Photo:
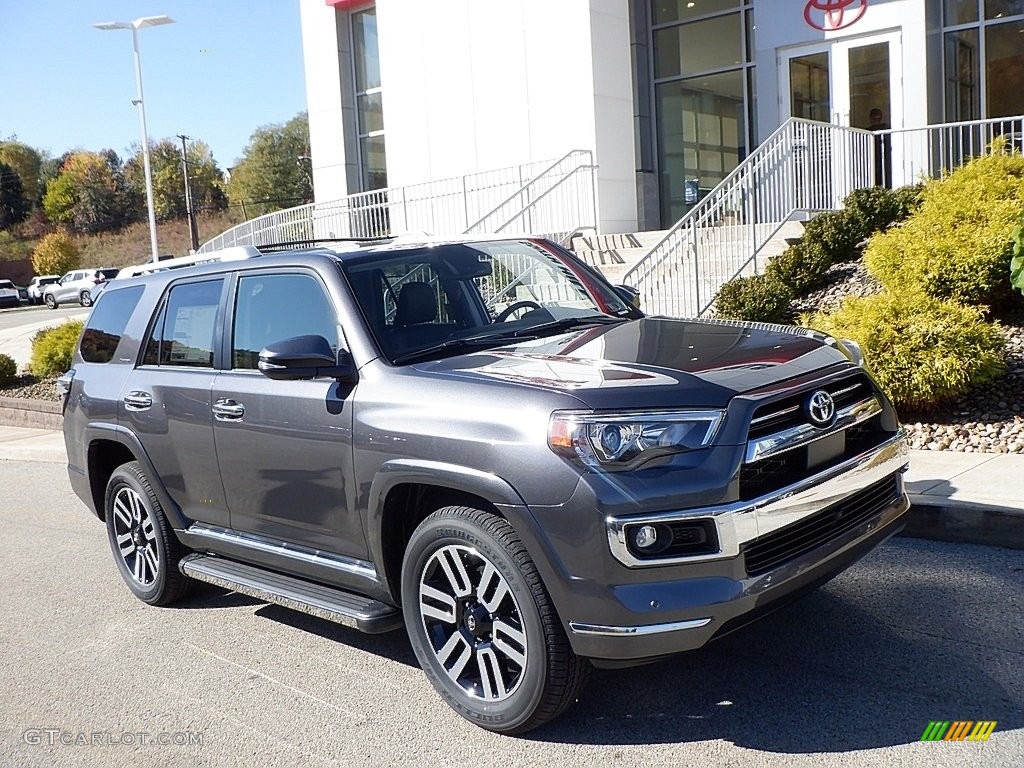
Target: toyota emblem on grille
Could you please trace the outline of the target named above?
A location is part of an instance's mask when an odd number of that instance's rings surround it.
[[[833,421],[835,414],[835,404],[831,395],[822,389],[814,392],[809,398],[806,405],[806,411],[809,418],[814,425],[821,427],[829,426]]]

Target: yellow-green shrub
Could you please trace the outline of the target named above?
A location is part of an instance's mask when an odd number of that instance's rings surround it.
[[[31,256],[33,268],[38,275],[55,274],[60,275],[77,268],[79,264],[79,250],[75,242],[68,233],[62,230],[58,230],[44,237],[36,247]]]
[[[48,377],[62,374],[70,368],[74,351],[84,326],[83,321],[69,321],[58,326],[44,329],[36,333],[32,339],[32,351],[29,366],[30,372],[39,377]]]
[[[911,292],[903,292],[847,299],[837,312],[801,316],[801,324],[823,331],[837,338],[850,338],[859,344],[876,379],[897,405],[914,410],[925,410],[1001,375],[1005,367],[1003,352],[1005,340],[994,324],[985,322],[981,310]]]
[[[1024,210],[1024,156],[995,147],[991,154],[973,160],[940,180],[927,182],[923,192],[921,208],[903,224],[871,238],[865,254],[867,270],[892,292],[918,289],[930,296],[977,306],[1005,307],[1012,296],[1007,275],[1014,227]]]
[[[16,378],[17,370],[16,360],[5,354],[0,354],[0,387],[10,383]]]

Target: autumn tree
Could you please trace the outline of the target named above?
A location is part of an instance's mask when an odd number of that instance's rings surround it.
[[[249,217],[310,202],[313,198],[309,162],[309,135],[307,115],[304,111],[284,124],[260,127],[253,133],[240,161],[232,171],[228,185],[228,198],[232,205],[244,204]]]
[[[64,224],[74,231],[88,233],[113,229],[124,225],[130,218],[130,212],[127,208],[126,184],[121,173],[119,157],[112,150],[106,150],[102,153],[78,152],[71,154],[63,165],[57,178],[49,183],[43,199],[43,207],[49,219],[55,223]]]
[[[166,138],[150,145],[150,157],[153,179],[154,209],[160,219],[179,218],[186,216],[186,207],[180,145],[174,140]],[[227,200],[222,187],[223,175],[213,158],[211,150],[203,141],[193,141],[188,144],[189,175],[194,208],[198,211],[205,210],[219,210],[227,207]],[[141,148],[136,148],[135,154],[125,164],[125,177],[135,196],[145,202],[145,183],[143,158]]]
[[[29,207],[38,205],[41,197],[40,175],[42,162],[42,158],[39,152],[33,148],[21,142],[12,139],[0,142],[0,162],[10,167],[19,177],[22,189],[22,193]]]
[[[48,235],[42,239],[33,252],[31,257],[33,268],[38,275],[54,274],[61,275],[78,267],[80,254],[77,246],[68,233],[62,230],[58,230]]]
[[[0,230],[4,230],[25,219],[30,210],[30,206],[23,193],[21,178],[11,166],[0,161]]]

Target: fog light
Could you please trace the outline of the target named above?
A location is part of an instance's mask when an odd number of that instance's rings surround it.
[[[645,525],[636,529],[634,535],[634,544],[637,548],[642,550],[649,549],[657,544],[658,534],[657,529],[653,526],[649,525]]]

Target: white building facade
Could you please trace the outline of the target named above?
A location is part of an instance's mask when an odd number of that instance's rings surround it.
[[[1024,114],[1024,0],[376,0],[300,0],[315,196],[319,203],[382,187],[394,187],[559,157],[575,149],[591,150],[596,158],[599,229],[608,233],[668,227],[790,116],[865,128],[904,127]]]

